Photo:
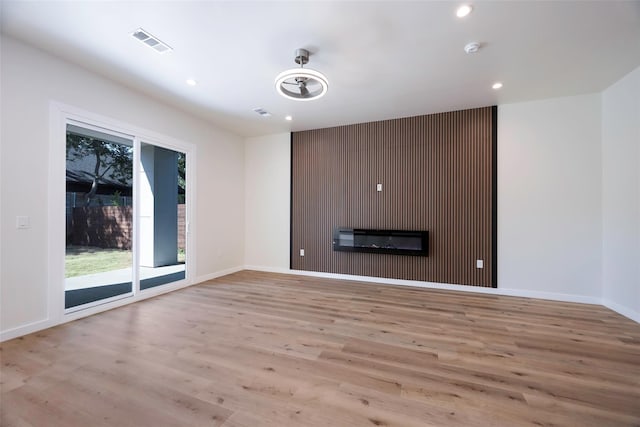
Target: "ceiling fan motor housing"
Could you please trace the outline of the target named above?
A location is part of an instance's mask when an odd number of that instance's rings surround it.
[[[297,49],[295,52],[295,63],[302,65],[300,66],[307,64],[309,61],[309,51],[301,48],[302,49]]]

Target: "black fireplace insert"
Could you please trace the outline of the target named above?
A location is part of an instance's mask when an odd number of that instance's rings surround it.
[[[344,228],[340,227],[335,229],[333,235],[333,250],[338,251],[393,254],[405,255],[424,256],[428,256],[428,231],[418,230],[388,230]]]

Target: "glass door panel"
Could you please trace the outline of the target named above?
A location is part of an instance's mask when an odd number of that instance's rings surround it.
[[[186,157],[184,153],[142,142],[140,148],[139,205],[139,223],[140,237],[139,258],[140,262],[139,273],[141,290],[185,279],[186,251],[185,191],[186,187],[185,179]]]
[[[100,131],[87,126],[68,124],[66,131],[66,242],[65,265],[65,309],[102,302],[133,293],[132,270],[133,210],[132,205],[133,167],[133,139]]]

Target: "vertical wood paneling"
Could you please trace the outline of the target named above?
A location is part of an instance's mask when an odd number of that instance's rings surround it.
[[[291,265],[292,269],[482,286],[489,287],[494,283],[493,222],[493,186],[492,175],[494,168],[492,107],[292,133],[292,228]],[[341,252],[334,252],[331,245],[333,229],[340,226],[358,228],[403,229],[421,229],[429,231],[429,257]],[[484,259],[484,269],[476,269],[476,259]],[[376,183],[383,183],[383,192],[376,192]],[[305,249],[305,257],[298,256],[300,249]]]

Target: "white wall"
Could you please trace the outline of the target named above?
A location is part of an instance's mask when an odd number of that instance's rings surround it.
[[[602,228],[601,199],[601,104],[599,95],[595,94],[505,105],[499,107],[498,130],[498,287],[504,288],[583,297],[584,302],[596,302],[601,296],[601,250]]]
[[[247,139],[245,143],[245,247],[245,265],[249,268],[276,271],[289,270],[290,220],[290,170],[291,164],[290,132]]]
[[[604,91],[602,95],[603,120],[602,125],[602,145],[603,215],[603,296],[605,304],[640,322],[640,67]]]
[[[196,279],[210,277],[220,272],[241,267],[244,262],[244,146],[242,138],[215,128],[205,122],[90,72],[12,39],[3,36],[1,40],[1,114],[0,183],[1,187],[0,228],[2,247],[0,258],[0,328],[2,333],[47,320],[48,214],[48,167],[50,127],[49,116],[50,101],[56,101],[196,145],[196,209],[195,213]],[[17,215],[30,216],[31,229],[17,230],[15,224]]]

